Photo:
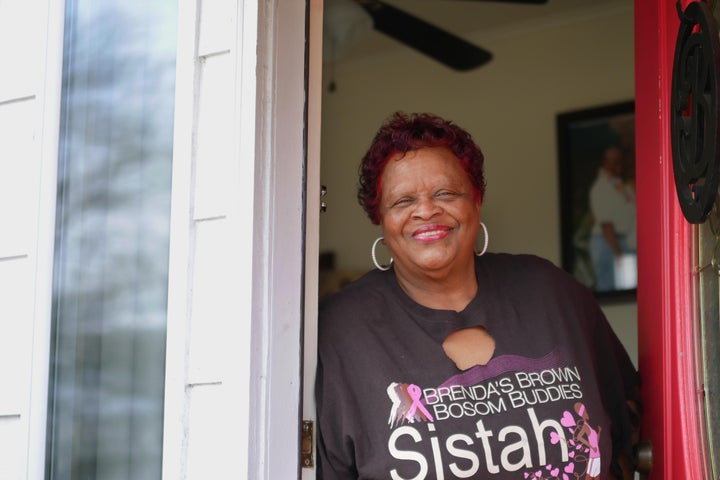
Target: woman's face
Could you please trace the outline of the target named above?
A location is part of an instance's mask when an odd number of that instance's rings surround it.
[[[472,261],[480,219],[480,203],[474,199],[472,183],[456,157],[449,149],[442,147],[426,147],[403,154],[397,154],[389,160],[383,173],[380,206],[381,222],[385,243],[393,256],[396,270],[403,274],[441,274],[456,267],[464,268]]]

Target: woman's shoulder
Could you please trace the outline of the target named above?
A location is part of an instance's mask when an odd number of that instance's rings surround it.
[[[399,288],[395,283],[393,270],[384,271],[373,270],[344,286],[341,290],[322,300],[319,305],[318,316],[318,346],[321,356],[328,358],[339,356],[346,358],[360,358],[368,354],[377,343],[379,332],[387,332],[399,328],[397,321],[387,321],[390,319],[399,320],[405,311],[402,301],[398,297]]]
[[[529,272],[542,272],[554,274],[561,274],[565,272],[547,259],[533,254],[495,253],[487,253],[477,259],[482,264],[486,263],[490,268],[507,269],[523,269]]]
[[[373,270],[366,273],[357,279],[344,286],[338,291],[321,300],[319,304],[319,318],[320,328],[330,328],[334,325],[342,324],[343,328],[348,328],[351,324],[364,321],[374,311],[382,310],[387,302],[387,298],[391,293],[392,288],[388,276],[392,275],[392,271],[383,272],[378,270]]]
[[[384,277],[388,272],[382,272],[378,270],[371,270],[361,275],[355,279],[345,284],[335,292],[327,296],[320,301],[320,309],[323,310],[330,308],[340,308],[344,306],[350,306],[358,301],[362,301],[366,297],[375,295],[383,290],[387,281]]]
[[[538,288],[550,288],[554,289],[561,288],[565,290],[586,289],[572,275],[547,259],[533,254],[487,253],[478,259],[478,267],[490,272],[495,278]]]

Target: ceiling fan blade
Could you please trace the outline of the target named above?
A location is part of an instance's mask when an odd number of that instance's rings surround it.
[[[467,1],[483,1],[488,2],[505,3],[509,3],[532,4],[546,4],[548,0],[464,0]]]
[[[356,0],[372,17],[375,29],[455,70],[466,71],[480,66],[490,61],[493,57],[490,52],[470,43],[463,39],[437,27],[395,7],[378,0]]]

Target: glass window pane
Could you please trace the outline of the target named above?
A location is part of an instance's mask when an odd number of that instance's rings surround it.
[[[66,14],[55,258],[53,323],[46,479],[159,479],[161,472],[170,188],[172,149],[177,9],[176,0],[110,2],[94,0],[67,0]]]
[[[707,436],[709,460],[713,478],[720,478],[720,431],[717,427],[720,423],[720,266],[720,212],[716,204],[707,221],[698,227],[698,255],[701,268],[699,283],[699,317],[700,365],[699,380],[702,384],[704,393],[703,415],[705,419],[705,429]]]

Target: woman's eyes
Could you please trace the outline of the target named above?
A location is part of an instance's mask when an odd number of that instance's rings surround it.
[[[448,191],[445,190],[438,192],[435,197],[447,199],[449,198],[453,198],[461,195],[460,193],[453,191]]]
[[[433,197],[438,199],[445,200],[452,199],[462,194],[454,191],[442,190],[433,194]],[[404,206],[409,205],[415,202],[416,198],[407,196],[409,197],[403,197],[395,201],[391,206]]]
[[[399,199],[393,203],[393,206],[398,206],[410,204],[413,200],[413,198],[409,197],[404,197]]]

